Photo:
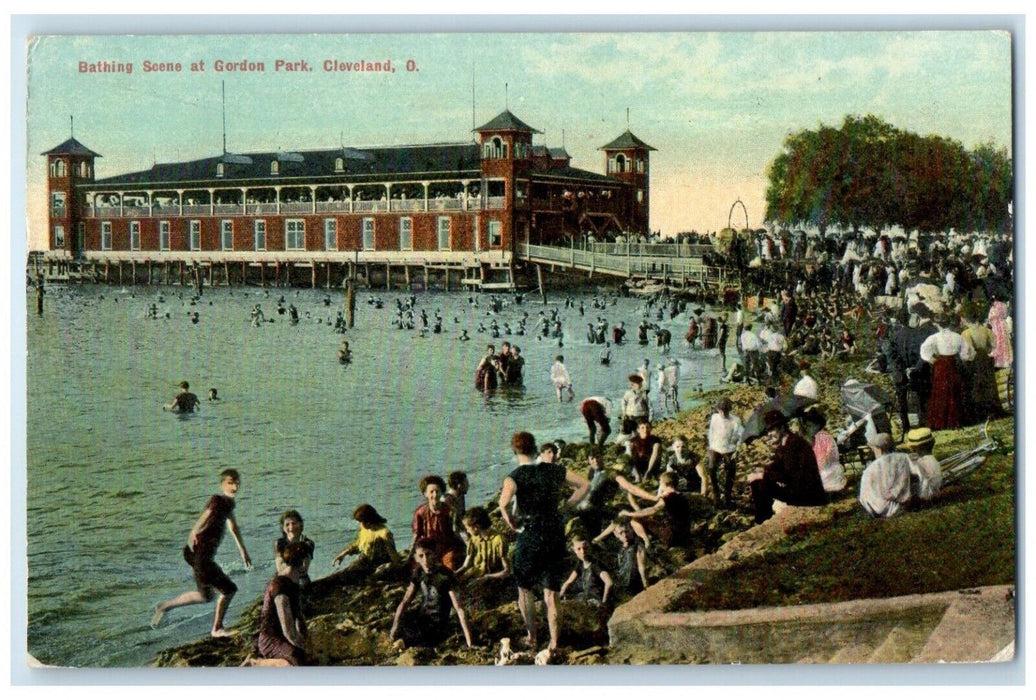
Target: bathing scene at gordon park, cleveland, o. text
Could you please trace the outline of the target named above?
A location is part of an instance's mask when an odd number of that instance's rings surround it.
[[[1002,31],[774,32],[31,36],[27,48],[26,412],[27,663],[34,666],[113,667],[872,664],[1009,661],[1014,659],[1016,560],[1012,34]]]

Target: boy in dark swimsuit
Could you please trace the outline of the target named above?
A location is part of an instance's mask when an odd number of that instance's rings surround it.
[[[223,536],[225,526],[229,526],[230,531],[238,547],[246,569],[251,569],[252,563],[241,537],[239,529],[233,514],[234,501],[240,482],[238,470],[228,469],[221,473],[221,494],[214,495],[209,500],[204,511],[191,529],[187,545],[183,550],[184,559],[192,566],[197,587],[196,591],[188,591],[158,606],[152,619],[152,627],[157,627],[168,610],[189,605],[206,603],[212,600],[215,591],[219,592],[211,636],[216,637],[230,636],[234,633],[223,628],[223,621],[230,601],[238,589],[214,560],[217,549]]]

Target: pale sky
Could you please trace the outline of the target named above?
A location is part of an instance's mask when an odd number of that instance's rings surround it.
[[[987,142],[1010,149],[1012,133],[1011,36],[991,31],[883,32],[826,32],[501,34],[238,35],[45,37],[28,47],[27,232],[30,249],[45,241],[45,159],[38,155],[69,138],[69,115],[74,115],[74,137],[99,154],[97,177],[106,177],[167,162],[217,155],[222,150],[221,81],[226,83],[227,147],[232,152],[461,141],[472,140],[472,64],[476,123],[480,126],[508,106],[522,120],[543,132],[533,143],[566,146],[576,167],[603,173],[602,146],[628,127],[656,150],[651,155],[651,227],[669,235],[685,230],[714,230],[726,226],[731,206],[738,197],[746,204],[751,227],[763,226],[766,171],[788,134],[825,125],[839,127],[847,114],[872,114],[901,129],[953,138],[969,148]],[[324,60],[393,60],[395,74],[325,72]],[[80,73],[80,62],[132,62],[133,73]],[[265,73],[215,72],[214,61],[264,61]],[[144,61],[182,63],[181,73],[144,72]],[[308,62],[310,72],[275,72],[277,59]],[[191,72],[194,61],[205,61],[205,71]],[[408,58],[418,70],[407,71]]]

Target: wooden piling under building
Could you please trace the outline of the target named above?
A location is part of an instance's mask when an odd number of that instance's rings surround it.
[[[202,284],[212,287],[227,286],[279,286],[343,288],[346,280],[352,279],[369,289],[455,291],[459,289],[491,289],[498,291],[514,287],[513,266],[475,261],[381,260],[376,262],[349,260],[167,260],[147,258],[115,258],[100,259],[53,259],[37,260],[26,269],[29,275],[41,274],[46,282],[93,282],[119,286],[156,285],[196,287]]]

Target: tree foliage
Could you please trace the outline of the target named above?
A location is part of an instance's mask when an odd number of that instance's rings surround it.
[[[846,117],[840,130],[822,125],[816,130],[805,130],[789,136],[768,170],[766,221],[781,225],[814,227],[823,232],[834,225],[844,229],[871,228],[879,232],[893,226],[925,232],[958,231],[1002,231],[1010,228],[1013,179],[1012,162],[1006,149],[985,143],[970,151],[957,141],[939,136],[924,136],[898,129],[872,115]]]

